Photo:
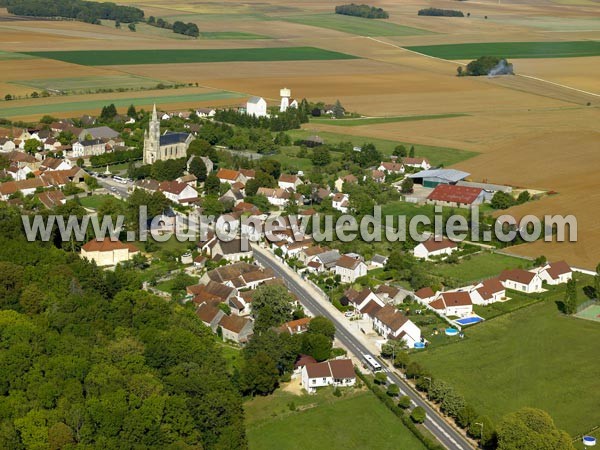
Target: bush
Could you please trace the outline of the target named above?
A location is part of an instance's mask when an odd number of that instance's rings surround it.
[[[400,397],[398,403],[398,407],[405,410],[411,407],[411,402],[410,397],[409,397],[405,395]]]
[[[387,381],[387,377],[385,373],[384,372],[380,372],[376,374],[374,380],[375,383],[381,385],[385,384]]]
[[[333,392],[333,395],[336,397],[341,397],[342,395],[342,394],[341,390],[337,387],[336,387]]]
[[[426,413],[423,407],[417,406],[412,411],[410,415],[411,419],[416,423],[424,423],[424,422],[426,418]]]
[[[387,391],[387,395],[391,397],[396,397],[399,395],[400,391],[398,385],[392,383],[392,384],[389,385]]]
[[[356,4],[349,4],[345,5],[335,6],[335,13],[338,14],[373,19],[385,19],[389,18],[389,14],[381,8],[374,7],[364,4],[360,5]]]

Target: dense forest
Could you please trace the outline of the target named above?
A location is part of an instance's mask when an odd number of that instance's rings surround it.
[[[335,6],[335,14],[348,15],[358,17],[373,19],[385,19],[389,18],[389,14],[381,8],[374,7],[364,4],[360,5],[351,3],[353,4]]]
[[[27,242],[21,232],[20,211],[0,204],[0,448],[21,449],[95,448],[228,449],[246,448],[241,397],[210,330],[203,325],[191,310],[176,304],[171,304],[140,290],[139,271],[130,266],[104,271],[72,254],[47,244]]]
[[[418,16],[433,16],[454,17],[464,17],[463,11],[445,9],[435,8],[425,8],[427,9],[422,9],[418,11]]]
[[[135,7],[118,5],[110,2],[99,2],[79,0],[0,0],[0,7],[7,7],[8,12],[15,15],[41,17],[71,18],[89,23],[100,23],[101,19],[112,20],[127,23],[143,20],[144,12],[140,9]]]

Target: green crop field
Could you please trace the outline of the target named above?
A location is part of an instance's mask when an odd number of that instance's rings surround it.
[[[432,271],[434,275],[450,278],[459,282],[466,283],[492,277],[499,275],[502,270],[508,269],[521,268],[528,269],[531,265],[529,261],[523,259],[497,253],[485,252],[461,259],[459,263],[455,264],[438,263],[434,267]]]
[[[563,316],[559,311],[556,303],[564,298],[565,285],[550,288],[542,301],[487,321],[467,329],[465,339],[449,345],[429,349],[414,355],[414,359],[432,371],[433,375],[447,382],[460,392],[477,411],[497,421],[505,414],[526,406],[541,408],[549,412],[558,426],[573,435],[586,432],[600,424],[600,392],[597,388],[600,369],[600,323]],[[591,277],[576,273],[580,301],[586,300],[582,288],[592,283]]]
[[[141,77],[133,75],[108,75],[106,76],[68,77],[64,78],[47,78],[26,80],[22,80],[13,83],[43,90],[69,92],[80,92],[104,89],[135,89],[156,87],[162,81],[149,78]]]
[[[311,123],[316,123],[337,126],[351,126],[349,127],[359,126],[390,123],[441,119],[468,116],[467,114],[457,113],[459,114],[445,114],[423,115],[389,117],[372,117],[349,119],[316,118],[311,119]]]
[[[267,39],[271,39],[271,37],[252,33],[241,32],[231,31],[225,31],[221,32],[200,32],[200,38],[204,39],[219,40],[252,40]]]
[[[278,48],[215,49],[181,49],[159,50],[110,50],[30,52],[29,55],[76,64],[92,66],[155,64],[195,63],[216,62],[264,61],[332,60],[353,59],[357,57],[337,52],[311,47],[282,47]]]
[[[4,51],[0,51],[0,61],[7,60],[15,60],[30,59],[34,58],[30,55],[21,53],[8,52]]]
[[[447,166],[461,162],[477,155],[478,153],[470,151],[456,149],[444,147],[440,147],[387,140],[364,136],[357,136],[341,133],[337,133],[321,131],[316,132],[313,130],[291,130],[286,133],[291,136],[293,140],[303,139],[316,134],[325,140],[325,144],[332,144],[346,141],[350,141],[357,145],[361,145],[364,143],[373,143],[382,154],[390,156],[397,145],[404,144],[408,150],[412,144],[415,148],[415,155],[419,157],[424,157],[428,159],[433,166],[442,165]]]
[[[406,36],[417,35],[436,34],[429,31],[412,27],[404,26],[380,19],[370,19],[334,14],[315,14],[313,15],[297,15],[278,18],[278,20],[284,20],[290,22],[317,27],[330,29],[343,32],[365,36]]]
[[[370,392],[353,393],[345,390],[343,397],[337,398],[332,395],[330,388],[313,395],[296,396],[285,392],[277,391],[271,396],[255,398],[245,404],[248,440],[250,449],[299,449],[304,445],[312,450],[346,449],[355,450],[368,448],[385,450],[400,449],[420,450],[426,447]],[[291,401],[298,408],[292,412],[289,407]],[[357,420],[362,417],[361,424],[357,427]]]
[[[73,102],[55,103],[45,103],[41,98],[39,104],[34,105],[10,107],[10,102],[2,102],[0,108],[0,117],[24,116],[37,114],[41,115],[48,114],[72,111],[78,111],[94,109],[100,110],[103,106],[113,103],[118,108],[125,108],[132,104],[136,105],[149,105],[154,102],[163,104],[185,102],[194,102],[241,98],[246,96],[242,94],[225,91],[217,91],[208,93],[181,95],[168,95],[152,97],[135,97],[121,98],[110,100],[105,99]]]
[[[504,58],[550,58],[573,57],[596,56],[600,55],[600,41],[581,41],[565,42],[521,42],[477,43],[454,44],[419,46],[411,46],[406,48],[413,51],[440,58],[452,60],[475,59],[481,56],[494,56]]]

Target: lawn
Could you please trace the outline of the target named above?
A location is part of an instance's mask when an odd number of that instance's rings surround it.
[[[82,206],[93,209],[99,209],[97,208],[108,199],[112,199],[117,202],[125,203],[111,195],[93,195],[91,196],[80,197],[79,200]]]
[[[334,14],[312,14],[310,15],[297,15],[280,18],[278,19],[294,23],[329,29],[364,36],[405,36],[435,34],[429,31],[412,27],[404,26],[380,19],[370,19]]]
[[[343,397],[337,398],[332,395],[331,390],[320,391],[315,395],[306,395],[298,396],[278,390],[272,396],[255,398],[245,404],[248,441],[250,449],[296,449],[305,447],[315,450],[331,450],[376,448],[381,450],[390,449],[398,449],[417,450],[425,448],[415,436],[370,392],[353,393],[346,391]],[[289,405],[292,401],[298,410],[291,411]]]
[[[543,295],[545,300],[466,329],[467,338],[450,345],[429,349],[414,355],[414,359],[432,371],[435,376],[450,383],[480,412],[498,420],[505,414],[525,406],[537,407],[549,412],[558,426],[573,435],[585,432],[600,424],[600,391],[598,387],[598,375],[600,368],[600,323],[562,316],[555,303],[564,297],[564,284]],[[592,278],[577,274],[580,300],[586,299],[581,290]]]
[[[432,120],[468,116],[467,114],[435,114],[433,115],[420,115],[408,116],[386,117],[373,117],[350,119],[314,118],[310,120],[311,123],[326,124],[336,126],[351,126],[349,127],[359,126],[390,123],[412,121]]]
[[[70,102],[58,103],[47,103],[44,99],[40,99],[40,103],[34,105],[9,107],[12,102],[2,102],[0,108],[0,117],[22,116],[38,114],[40,115],[72,111],[90,110],[95,109],[99,110],[111,102],[118,108],[125,108],[132,104],[138,105],[151,105],[154,101],[161,104],[174,103],[211,101],[216,100],[248,97],[243,94],[225,91],[215,91],[215,92],[181,95],[158,95],[155,97],[133,97],[121,98]]]
[[[456,264],[437,263],[433,266],[432,273],[439,276],[452,279],[464,284],[496,276],[504,269],[519,268],[528,269],[532,264],[528,261],[523,259],[492,252],[482,252],[462,259]]]
[[[272,158],[278,161],[282,164],[282,170],[287,171],[298,171],[300,170],[306,172],[310,171],[314,167],[310,158],[306,157],[304,158],[300,158],[296,156],[300,148],[296,146],[280,147],[280,153],[273,155]],[[331,153],[332,160],[339,159],[339,153]],[[307,155],[311,155],[311,152],[307,150]]]
[[[254,61],[282,61],[327,60],[356,59],[357,57],[337,52],[311,47],[280,47],[276,48],[212,49],[179,49],[157,50],[108,50],[29,52],[25,54],[49,59],[53,59],[75,64],[91,66],[158,64]]]
[[[440,58],[454,60],[473,59],[483,56],[494,56],[504,58],[552,58],[596,56],[600,55],[600,41],[591,41],[553,42],[532,42],[470,43],[405,47],[409,50]]]
[[[42,90],[55,90],[65,92],[71,92],[86,91],[102,89],[129,89],[152,88],[156,87],[162,81],[133,75],[116,75],[60,78],[46,78],[26,80],[20,80],[14,83]]]
[[[373,143],[382,154],[390,156],[397,145],[404,144],[408,149],[413,144],[415,148],[415,155],[421,157],[425,157],[435,166],[442,165],[447,166],[452,165],[476,156],[478,153],[470,151],[456,149],[452,148],[431,146],[376,138],[364,136],[354,136],[342,133],[337,133],[322,131],[316,132],[316,134],[325,140],[325,144],[333,144],[345,141],[351,141],[358,146],[365,143]],[[315,130],[305,129],[300,130],[291,130],[287,133],[291,136],[293,140],[303,139],[315,135]]]

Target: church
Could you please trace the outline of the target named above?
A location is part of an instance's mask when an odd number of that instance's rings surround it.
[[[149,125],[149,129],[144,132],[143,164],[152,164],[159,160],[166,160],[183,158],[187,156],[187,150],[190,143],[194,138],[192,134],[177,132],[170,132],[168,131],[161,135],[160,130],[160,121],[157,117],[156,105],[154,105],[151,119]]]

